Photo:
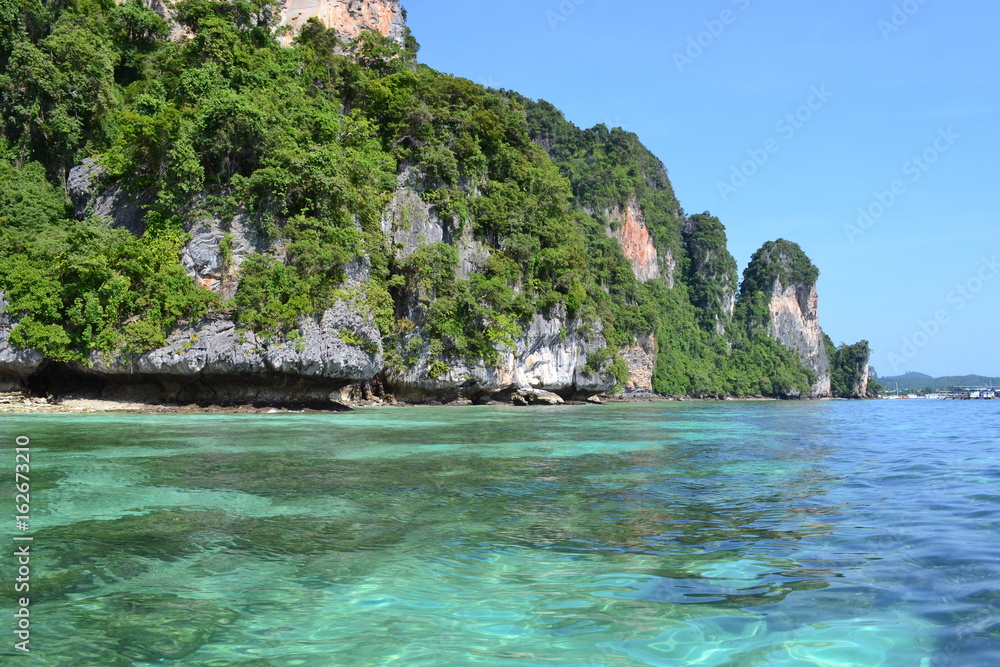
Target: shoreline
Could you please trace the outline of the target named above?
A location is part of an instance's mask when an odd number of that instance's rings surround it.
[[[36,396],[24,391],[0,392],[0,414],[263,414],[318,414],[350,412],[357,408],[374,407],[388,408],[465,407],[476,405],[471,399],[443,402],[430,401],[416,402],[369,400],[353,402],[331,402],[322,405],[291,401],[284,404],[280,402],[265,402],[238,404],[188,403],[167,403],[124,399],[100,398],[84,395],[70,395],[59,397]],[[824,398],[816,399],[784,399],[764,397],[738,397],[708,398],[649,395],[601,395],[586,401],[565,401],[564,406],[605,405],[632,403],[688,402],[716,403],[733,402],[763,402],[837,400]],[[504,406],[513,404],[501,402],[491,402],[482,405]]]

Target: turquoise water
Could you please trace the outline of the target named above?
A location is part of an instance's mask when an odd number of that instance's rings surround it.
[[[324,666],[329,665],[706,665],[1000,665],[1000,402],[887,402],[675,403],[520,409],[494,408],[366,409],[339,415],[200,416],[4,416],[0,434],[10,449],[17,434],[32,438],[32,665]],[[27,664],[13,657],[11,633],[5,630],[0,663]],[[11,587],[3,583],[5,607],[13,608]],[[13,578],[9,556],[2,569]]]

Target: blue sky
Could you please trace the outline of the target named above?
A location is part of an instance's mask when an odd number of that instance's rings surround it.
[[[820,269],[820,314],[823,327],[837,343],[869,339],[875,351],[873,364],[882,376],[914,370],[936,375],[976,373],[1000,376],[1000,287],[997,162],[1000,151],[1000,5],[986,0],[844,0],[838,3],[779,3],[756,0],[667,1],[553,0],[493,3],[450,0],[405,0],[410,25],[422,47],[420,61],[440,70],[552,102],[581,128],[603,123],[633,131],[665,163],[681,204],[689,214],[710,210],[726,224],[731,250],[742,269],[762,242],[781,237],[798,242]]]

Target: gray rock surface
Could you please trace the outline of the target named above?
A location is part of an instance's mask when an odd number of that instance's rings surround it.
[[[493,368],[482,363],[470,364],[460,359],[447,359],[449,370],[432,379],[430,369],[432,363],[425,346],[417,364],[400,371],[387,370],[388,387],[399,398],[406,400],[454,400],[461,397],[481,400],[518,394],[522,396],[545,396],[541,392],[556,394],[562,397],[586,396],[608,391],[614,387],[615,379],[584,371],[588,354],[607,345],[598,324],[592,325],[590,333],[580,321],[569,321],[561,307],[556,309],[547,317],[537,314],[517,342],[514,350],[503,349],[500,364]]]
[[[92,352],[86,367],[76,366],[77,373],[99,377],[106,382],[121,384],[154,380],[163,386],[163,398],[175,399],[181,396],[189,400],[208,399],[234,401],[274,398],[318,399],[349,384],[370,382],[383,368],[380,336],[372,321],[360,314],[355,306],[340,301],[316,319],[303,318],[296,336],[271,340],[240,329],[229,319],[209,319],[174,332],[164,347],[139,355],[122,355],[111,357]],[[362,339],[362,346],[346,341]]]
[[[458,231],[440,219],[436,207],[424,201],[421,195],[424,189],[422,171],[412,166],[405,166],[398,178],[397,189],[382,217],[382,230],[394,240],[397,258],[407,257],[422,246],[442,242],[452,244],[460,257],[456,276],[463,280],[484,267],[490,256],[490,249],[473,239],[472,224],[466,224]]]
[[[79,219],[83,219],[90,204],[99,191],[101,178],[105,172],[95,159],[87,158],[81,164],[71,169],[67,177],[67,190],[73,203],[75,215]]]
[[[35,372],[42,364],[44,360],[41,354],[35,350],[26,350],[12,346],[9,341],[9,335],[18,322],[7,311],[9,304],[3,292],[0,292],[0,391],[8,391],[20,388],[24,380]]]
[[[818,318],[818,293],[815,285],[794,284],[787,287],[782,286],[780,281],[776,279],[771,291],[769,332],[772,337],[796,353],[807,367],[811,369],[816,376],[816,381],[813,385],[810,397],[827,397],[831,395],[831,379],[830,364]]]
[[[233,298],[238,284],[238,270],[248,256],[254,253],[266,253],[279,254],[281,250],[257,232],[247,214],[242,210],[229,221],[223,221],[219,216],[208,213],[202,208],[196,206],[184,215],[184,226],[190,237],[181,250],[181,263],[196,282],[217,293],[224,299]],[[228,237],[229,257],[223,253],[223,244]]]
[[[155,202],[155,193],[150,189],[137,192],[129,192],[119,183],[102,186],[102,179],[106,170],[95,160],[88,158],[81,164],[71,169],[67,178],[67,190],[73,203],[75,216],[82,221],[89,214],[108,219],[114,227],[126,229],[137,236],[142,236],[145,231],[146,208]]]
[[[651,334],[639,339],[634,345],[621,350],[620,355],[629,368],[629,380],[622,389],[622,394],[636,396],[653,394],[652,380],[656,363],[656,344],[655,337]]]

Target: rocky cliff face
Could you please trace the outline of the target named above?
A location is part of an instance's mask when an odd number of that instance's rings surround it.
[[[630,262],[636,278],[642,282],[660,278],[662,274],[659,255],[655,247],[642,210],[634,195],[623,208],[607,212],[612,225],[607,234],[619,242],[626,257]],[[667,269],[665,279],[669,285],[673,287],[673,276],[674,260],[668,256],[666,260]]]
[[[12,329],[17,323],[7,311],[8,303],[5,298],[3,292],[0,292],[0,391],[7,391],[19,388],[27,378],[37,371],[44,361],[42,355],[34,350],[24,350],[12,346],[9,342],[9,337]]]
[[[588,331],[581,321],[568,319],[561,306],[547,316],[536,315],[516,342],[514,350],[503,350],[500,364],[492,368],[481,363],[471,364],[460,359],[447,359],[447,370],[437,373],[433,371],[426,350],[422,350],[417,363],[404,369],[389,369],[386,373],[387,385],[397,398],[414,402],[464,398],[475,401],[502,400],[521,400],[527,403],[560,403],[569,398],[582,398],[612,389],[616,382],[600,374],[586,372],[588,354],[607,345],[600,331]]]
[[[91,352],[86,364],[48,362],[37,351],[14,348],[7,341],[14,323],[5,313],[7,304],[0,295],[0,390],[11,390],[29,384],[46,391],[99,390],[104,397],[118,395],[162,401],[202,401],[232,403],[259,401],[327,403],[335,391],[347,385],[371,382],[383,368],[381,338],[373,323],[352,303],[339,302],[318,317],[302,319],[296,337],[266,338],[240,329],[226,317],[215,317],[175,330],[164,347],[139,355],[124,354],[109,356]]]
[[[471,225],[466,225],[459,231],[441,220],[436,207],[424,201],[421,195],[424,190],[424,174],[417,166],[409,164],[403,166],[397,180],[397,190],[382,216],[382,231],[393,240],[398,260],[408,256],[422,246],[440,242],[448,243],[456,248],[459,259],[457,275],[460,279],[468,279],[469,275],[483,268],[490,257],[490,250],[474,239]]]
[[[843,344],[838,349],[827,336],[826,345],[831,364],[832,386],[832,392],[835,396],[843,398],[869,398],[868,386],[870,375],[870,362],[871,350],[868,341],[861,341],[852,345]]]
[[[640,338],[634,345],[622,350],[620,355],[628,367],[629,379],[621,388],[623,394],[635,396],[650,395],[654,393],[652,382],[656,363],[656,343],[655,336],[651,335]]]
[[[336,29],[342,39],[353,40],[366,30],[372,30],[391,38],[401,46],[405,44],[406,32],[402,9],[398,0],[285,0],[279,25],[292,27],[292,32],[282,39],[289,45],[293,37],[310,18],[318,18],[328,27]]]
[[[414,301],[401,316],[419,324],[409,337],[417,344],[416,356],[403,367],[386,362],[380,333],[362,305],[342,301],[314,318],[304,318],[293,338],[266,338],[239,329],[233,321],[220,315],[176,330],[164,347],[141,355],[90,356],[87,364],[52,364],[33,351],[10,348],[7,338],[15,322],[0,313],[0,383],[8,387],[41,378],[57,384],[67,377],[110,392],[141,393],[167,400],[244,401],[259,400],[324,401],[342,394],[369,397],[374,385],[408,402],[455,400],[556,403],[612,390],[616,383],[608,373],[590,368],[589,356],[608,347],[600,321],[583,322],[557,307],[528,321],[510,349],[498,347],[499,361],[494,366],[435,354],[420,340],[420,310]],[[743,292],[757,291],[765,298],[767,315],[760,322],[770,336],[794,352],[817,377],[809,396],[828,396],[831,392],[831,368],[818,318],[817,296],[812,266],[796,246],[780,243],[767,245],[751,262],[757,277],[744,283]],[[484,269],[493,251],[473,238],[471,223],[446,222],[423,196],[426,177],[419,165],[405,164],[400,169],[396,191],[382,214],[382,230],[399,262],[430,243],[451,244],[457,255],[456,277],[463,280]],[[252,253],[267,253],[282,259],[283,247],[258,237],[249,216],[242,212],[225,221],[212,216],[196,196],[180,213],[190,237],[181,250],[181,262],[193,280],[229,299],[237,289],[240,264]],[[694,216],[683,234],[691,261],[685,278],[706,327],[723,336],[733,316],[735,262],[727,252],[722,224],[709,216]],[[144,193],[128,193],[121,185],[103,185],[100,166],[89,161],[72,170],[67,185],[78,216],[97,214],[141,237],[144,232]],[[618,241],[639,280],[674,280],[673,265],[657,252],[640,206],[634,197],[623,208],[610,212],[608,234]],[[634,396],[652,393],[658,346],[651,331],[617,352],[629,372],[621,390]],[[369,280],[370,265],[364,258],[347,267],[347,287],[359,287]],[[855,393],[862,396],[867,376],[854,380]]]
[[[868,384],[871,377],[869,363],[870,359],[866,361],[858,374],[856,383],[854,384],[852,396],[854,398],[874,398],[877,397],[868,393]]]
[[[477,401],[518,399],[527,402],[559,403],[565,398],[584,397],[612,389],[615,381],[584,371],[589,353],[607,346],[598,322],[595,328],[567,316],[564,308],[558,306],[546,315],[536,314],[515,343],[514,349],[499,348],[502,360],[495,367],[454,358],[434,361],[426,344],[419,349],[417,362],[403,369],[389,368],[384,375],[386,389],[399,399],[413,402],[464,399]],[[436,207],[423,200],[424,174],[416,165],[404,165],[398,178],[397,190],[382,216],[382,232],[393,240],[396,258],[404,259],[423,246],[434,243],[445,243],[454,247],[458,256],[457,278],[464,280],[485,266],[491,251],[473,238],[471,222],[458,228],[441,220]],[[419,307],[410,302],[406,316],[413,321],[420,321]],[[418,329],[411,334],[411,339],[421,335]]]
[[[607,346],[599,324],[570,318],[561,306],[528,322],[512,349],[500,348],[500,362],[495,366],[432,356],[426,345],[418,351],[417,361],[404,368],[386,368],[381,336],[369,313],[355,303],[340,302],[317,317],[303,319],[294,338],[267,338],[241,329],[229,318],[216,316],[175,331],[164,347],[139,355],[106,356],[92,353],[86,364],[49,364],[37,352],[12,349],[6,343],[14,323],[0,314],[0,371],[7,386],[20,385],[38,372],[54,390],[81,384],[102,389],[103,394],[143,395],[159,400],[244,402],[248,401],[321,402],[346,396],[369,397],[374,383],[404,401],[497,400],[525,403],[560,403],[569,398],[583,398],[612,389],[615,383],[607,374],[589,372],[588,355]],[[181,213],[189,239],[181,249],[181,262],[193,280],[229,299],[236,291],[240,264],[250,253],[262,252],[282,258],[282,249],[261,239],[244,213],[225,222],[205,212],[196,196]],[[473,238],[471,223],[458,228],[441,220],[436,208],[422,199],[425,177],[419,166],[403,165],[396,191],[382,215],[382,231],[391,241],[398,261],[430,243],[452,244],[458,255],[457,277],[464,280],[485,266],[491,251]],[[128,195],[120,185],[103,186],[101,167],[90,160],[71,171],[68,186],[77,216],[98,215],[140,237],[145,231],[142,193]],[[362,260],[348,265],[346,287],[357,287],[370,280],[368,261]],[[631,224],[642,230],[640,211],[630,214]],[[652,355],[641,359],[646,364],[645,375],[652,376]],[[650,390],[648,376],[639,391]],[[408,314],[419,322],[418,312]],[[421,335],[418,327],[410,337]]]
[[[825,346],[823,333],[819,325],[818,314],[818,294],[815,285],[792,284],[785,288],[778,279],[772,287],[769,307],[771,316],[769,334],[783,345],[796,352],[805,365],[816,375],[816,381],[812,388],[812,397],[825,397],[831,394],[830,364]]]
[[[703,327],[721,336],[725,335],[734,315],[737,289],[737,264],[727,248],[727,239],[724,227],[718,218],[705,214],[691,216],[682,232],[690,259],[688,275],[692,301],[699,309]]]
[[[61,159],[58,177],[0,163],[2,210],[20,236],[9,271],[0,273],[12,301],[38,307],[32,287],[62,281],[64,293],[39,312],[48,328],[25,326],[26,343],[81,363],[56,363],[8,345],[15,322],[0,309],[0,382],[42,385],[75,382],[109,390],[140,386],[159,397],[196,400],[321,399],[339,392],[367,396],[381,388],[406,400],[501,399],[517,402],[556,402],[609,390],[618,378],[627,393],[794,396],[830,393],[830,373],[816,314],[815,269],[794,243],[767,244],[734,312],[736,269],[721,222],[708,214],[687,217],[674,195],[665,167],[634,135],[616,127],[576,128],[553,107],[417,66],[398,1],[288,0],[278,16],[253,17],[261,24],[285,23],[285,40],[306,21],[317,18],[349,40],[370,29],[411,46],[400,58],[355,60],[334,52],[329,67],[312,70],[312,51],[280,49],[241,18],[230,44],[274,61],[303,58],[246,90],[247,110],[223,101],[203,104],[189,91],[164,92],[163,102],[126,102],[107,117],[124,123],[129,112],[156,127],[193,127],[199,137],[171,131],[152,144],[138,137],[116,148],[135,155],[134,178],[105,179],[100,161],[88,160],[71,170],[65,184],[78,220],[67,220],[61,173],[70,159],[112,148],[82,143]],[[182,201],[169,212],[188,237],[156,250],[158,265],[116,249],[122,234],[107,234],[104,223],[145,236],[148,210],[159,201]],[[201,39],[155,47],[188,54],[176,59],[147,54],[140,87],[196,72],[188,64],[205,60]],[[192,281],[221,296],[210,318],[198,322],[207,299],[170,265],[176,256]],[[166,346],[141,354],[89,354],[127,340],[139,350],[169,335]],[[209,4],[214,23],[185,20],[206,32],[230,17],[227,4]],[[108,266],[105,283],[78,279],[70,272],[80,267]],[[244,95],[245,63],[217,73]],[[274,95],[294,103],[279,115],[266,109]],[[269,337],[240,330],[238,323],[286,333]],[[168,175],[139,192],[138,174]],[[48,236],[71,239],[65,248],[35,242]],[[358,95],[357,82],[366,80],[378,94]],[[180,187],[170,165],[193,175]],[[169,3],[145,0],[156,11],[169,12]],[[126,101],[125,89],[110,80],[108,85]],[[137,299],[117,298],[128,284]],[[814,388],[799,358],[818,378]],[[43,205],[14,209],[34,197]],[[132,49],[114,42],[122,59]]]
[[[302,319],[296,338],[266,338],[239,329],[230,319],[210,319],[176,331],[165,346],[142,355],[126,355],[110,358],[91,353],[87,366],[74,365],[68,369],[83,377],[90,376],[101,383],[110,394],[119,386],[134,394],[137,387],[146,389],[153,399],[229,402],[270,401],[325,402],[333,392],[346,385],[371,381],[383,366],[380,336],[373,323],[362,315],[354,304],[339,302],[315,319]]]
[[[367,30],[376,31],[403,46],[406,40],[406,27],[402,8],[398,0],[285,0],[279,18],[279,26],[287,26],[292,29],[280,39],[287,47],[301,28],[310,18],[318,18],[327,27],[336,29],[342,40],[351,41]],[[166,19],[170,20],[170,5],[163,0],[144,0],[147,7]],[[180,25],[173,24],[172,39],[183,38],[187,33]],[[120,3],[125,0],[115,0]]]
[[[251,223],[249,216],[243,211],[225,221],[206,211],[204,196],[195,197],[181,212],[185,231],[191,236],[181,251],[181,263],[196,282],[227,299],[234,295],[238,281],[238,271],[245,258],[253,253],[269,252],[279,258],[283,255],[282,248],[264,239]],[[129,192],[120,182],[106,186],[101,183],[105,172],[94,160],[88,159],[70,171],[67,180],[67,190],[73,204],[76,217],[81,220],[90,214],[105,219],[113,227],[125,229],[137,236],[144,235],[146,207],[155,202],[155,191]]]

